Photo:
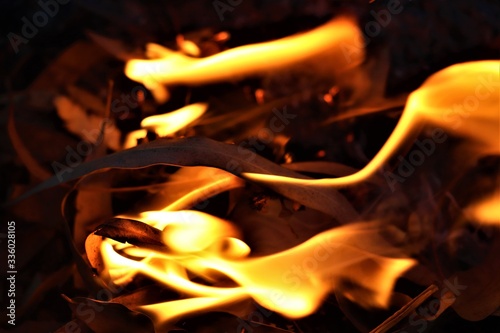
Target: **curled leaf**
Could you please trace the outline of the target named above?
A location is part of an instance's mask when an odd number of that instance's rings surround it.
[[[91,329],[95,332],[104,333],[114,333],[118,332],[125,333],[154,333],[155,331],[152,322],[146,315],[130,310],[122,304],[99,301],[83,297],[79,297],[71,299],[65,296],[62,296],[67,300],[72,311],[75,317],[83,322]]]
[[[286,177],[307,179],[309,178],[279,166],[257,155],[253,152],[234,145],[226,144],[199,137],[191,137],[186,139],[170,140],[157,140],[128,150],[115,153],[104,157],[100,159],[87,162],[67,170],[56,177],[52,177],[16,199],[14,203],[40,191],[59,185],[60,181],[65,182],[75,180],[85,175],[98,171],[102,171],[112,168],[139,168],[159,164],[182,166],[208,166],[223,169],[236,175],[246,172],[280,175]],[[357,219],[358,215],[344,196],[334,189],[329,187],[315,188],[304,186],[289,186],[280,183],[271,186],[273,190],[297,202],[335,217],[339,222],[344,223]]]

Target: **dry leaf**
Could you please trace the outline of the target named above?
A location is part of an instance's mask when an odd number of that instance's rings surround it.
[[[96,115],[87,113],[83,108],[83,107],[75,103],[66,96],[57,96],[54,100],[58,115],[65,123],[65,127],[72,133],[93,144],[98,144],[100,131],[104,121],[105,123],[105,129],[104,142],[106,146],[114,150],[120,150],[121,147],[120,142],[121,133],[111,121]]]
[[[206,138],[192,137],[187,139],[169,140],[158,140],[124,151],[109,155],[100,159],[87,162],[76,167],[69,172],[58,175],[65,182],[70,181],[99,170],[111,168],[138,168],[158,164],[185,166],[198,166],[202,165],[224,169],[238,176],[242,172],[252,172],[272,174],[307,179],[307,177],[281,167],[257,155],[252,162],[248,161],[248,154],[253,154],[252,152],[243,150],[246,154],[243,155],[241,147],[217,142]],[[299,186],[282,186],[278,184],[273,189],[277,192],[297,202],[335,217],[339,222],[344,223],[356,220],[359,216],[344,196],[334,189],[330,188],[311,188]],[[53,177],[29,191],[14,201],[15,202],[40,191],[60,184],[60,178]]]

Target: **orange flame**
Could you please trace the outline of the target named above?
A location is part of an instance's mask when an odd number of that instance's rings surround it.
[[[379,171],[393,154],[424,125],[434,125],[457,136],[468,138],[473,142],[479,144],[479,153],[500,153],[500,61],[479,61],[454,65],[442,70],[428,78],[421,87],[410,95],[402,115],[392,134],[377,155],[360,171],[348,176],[333,179],[305,180],[278,176],[248,173],[243,175],[248,179],[265,184],[271,187],[275,184],[301,185],[323,187],[343,187],[365,181]]]
[[[141,127],[155,131],[160,136],[167,136],[176,132],[183,128],[197,119],[202,115],[203,115],[207,108],[207,104],[203,103],[195,103],[197,104],[192,104],[171,112],[164,114],[152,116],[143,119],[141,123]]]
[[[124,149],[131,148],[137,145],[137,140],[146,136],[147,132],[146,130],[151,130],[160,136],[167,136],[175,133],[193,122],[202,116],[205,112],[208,106],[206,103],[195,103],[165,114],[157,115],[148,117],[142,120],[141,125],[142,129],[130,132],[127,136],[124,143]]]
[[[168,250],[161,252],[135,247],[108,239],[102,243],[101,250],[107,274],[115,284],[126,284],[138,273],[146,275],[193,298],[144,306],[138,308],[153,315],[160,324],[185,314],[220,307],[225,304],[252,298],[264,307],[288,317],[297,318],[313,313],[332,289],[342,287],[342,281],[351,281],[366,291],[361,298],[352,295],[346,289],[344,295],[365,306],[386,307],[396,278],[415,263],[412,259],[390,258],[401,254],[379,235],[380,226],[372,223],[359,223],[326,231],[291,249],[271,255],[258,258],[248,258],[250,250],[233,224],[207,214],[195,211],[156,211],[142,213],[140,220],[163,231],[163,240]],[[235,287],[221,287],[194,282],[188,278],[194,274],[211,282],[216,276],[228,278],[235,283]]]
[[[328,62],[332,64],[332,75],[358,65],[364,59],[364,53],[361,49],[346,56],[344,47],[354,40],[362,40],[362,35],[358,27],[352,19],[341,17],[333,20],[311,31],[273,41],[243,46],[228,50],[215,55],[199,59],[190,57],[178,52],[173,51],[156,44],[147,44],[147,56],[152,59],[146,60],[135,59],[128,61],[125,70],[126,75],[133,80],[141,82],[150,89],[158,89],[164,85],[180,84],[195,85],[230,80],[241,79],[249,76],[264,75],[271,71],[283,69],[305,61],[309,61],[320,57],[328,57]]]
[[[500,226],[500,190],[497,189],[494,193],[474,203],[465,210],[465,215],[469,217],[473,221],[477,221],[478,223],[496,225]]]

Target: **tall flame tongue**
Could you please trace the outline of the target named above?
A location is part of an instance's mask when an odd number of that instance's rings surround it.
[[[243,175],[248,179],[265,184],[272,188],[276,184],[303,185],[320,187],[327,186],[344,187],[364,181],[379,171],[400,146],[412,138],[424,124],[437,126],[454,135],[467,138],[477,145],[480,153],[500,153],[500,61],[478,61],[454,65],[447,68],[433,75],[425,81],[421,87],[410,95],[402,115],[392,134],[377,155],[360,171],[351,175],[334,179],[306,180],[277,176],[247,173]]]
[[[107,238],[101,246],[105,270],[115,284],[127,284],[136,273],[144,274],[192,298],[142,306],[137,309],[155,316],[157,325],[172,321],[185,314],[213,309],[220,309],[225,305],[250,298],[269,309],[291,318],[303,317],[314,312],[328,293],[337,288],[348,297],[362,305],[382,307],[387,305],[395,279],[414,264],[413,260],[388,257],[399,255],[398,251],[386,243],[380,235],[381,227],[377,224],[360,223],[333,229],[319,234],[300,245],[282,252],[258,258],[249,258],[250,249],[240,238],[240,233],[231,223],[198,211],[155,211],[142,213],[138,219],[163,231],[163,241],[168,250],[161,252],[119,243]],[[189,277],[194,275],[211,281],[232,280],[236,287],[221,287],[194,282]],[[342,283],[348,281],[359,286],[361,294],[342,289]]]
[[[306,61],[311,61],[312,65],[318,64],[318,56],[331,65],[331,75],[344,71],[357,65],[364,59],[364,53],[362,48],[347,47],[355,41],[362,41],[362,35],[354,20],[342,17],[333,20],[311,31],[269,42],[243,46],[232,49],[204,58],[192,58],[181,53],[170,50],[156,44],[147,44],[147,55],[151,60],[131,60],[127,63],[125,71],[126,75],[133,80],[141,82],[159,96],[162,101],[166,98],[163,85],[182,84],[202,84],[240,79],[250,76],[263,75],[271,71],[279,70]]]

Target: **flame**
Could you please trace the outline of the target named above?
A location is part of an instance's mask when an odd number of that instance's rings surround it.
[[[326,231],[291,249],[271,255],[255,258],[249,257],[250,249],[242,240],[239,230],[230,222],[196,211],[153,211],[142,213],[139,220],[161,230],[166,250],[162,252],[119,243],[106,238],[100,246],[106,273],[115,284],[126,284],[137,274],[143,274],[192,298],[143,306],[137,308],[155,317],[159,325],[189,313],[219,309],[224,305],[252,298],[264,307],[291,318],[298,318],[311,314],[318,308],[325,297],[335,288],[342,290],[343,281],[353,282],[365,291],[360,298],[345,290],[345,295],[364,306],[386,307],[395,281],[404,271],[414,265],[414,260],[394,257],[401,254],[380,236],[380,225],[372,223],[358,223]],[[188,278],[194,274],[208,281],[219,281],[221,276],[234,282],[233,287],[223,287],[195,282]]]
[[[496,225],[500,226],[500,190],[496,190],[495,192],[488,196],[476,202],[470,206],[465,210],[465,215],[469,217],[473,221],[477,221],[478,223]]]
[[[327,57],[329,63],[333,64],[332,69],[332,75],[358,65],[364,59],[364,53],[362,49],[351,51],[346,55],[346,45],[350,45],[353,40],[362,40],[362,34],[353,19],[341,17],[333,20],[313,30],[273,41],[243,46],[227,50],[215,55],[199,59],[190,57],[179,52],[173,51],[156,44],[147,44],[147,56],[152,59],[144,60],[135,59],[127,62],[125,72],[130,79],[141,82],[150,89],[157,89],[163,85],[181,84],[194,85],[238,79],[250,76],[264,75],[271,71],[287,68],[301,62],[313,60],[317,64],[318,56]]]
[[[141,123],[141,127],[152,130],[160,136],[167,136],[174,133],[183,128],[197,119],[202,115],[203,115],[207,108],[207,104],[203,103],[195,103],[197,104],[192,104],[171,112],[165,114],[152,116],[143,119]]]
[[[171,112],[164,114],[152,116],[143,119],[141,123],[142,129],[130,132],[125,139],[123,147],[126,149],[134,147],[137,145],[137,140],[146,136],[148,130],[154,131],[158,136],[167,136],[175,133],[198,119],[204,114],[208,107],[207,103],[195,103],[197,104],[192,104]]]
[[[186,54],[194,57],[198,57],[201,55],[201,51],[199,47],[193,42],[189,40],[186,40],[183,35],[178,35],[176,39],[177,44],[180,50]]]
[[[268,309],[290,318],[300,318],[314,313],[328,294],[335,290],[363,307],[387,307],[396,279],[416,263],[386,241],[382,235],[383,223],[354,223],[320,233],[301,244],[284,251],[260,257],[252,257],[250,248],[235,224],[209,214],[188,209],[201,199],[245,184],[231,174],[222,174],[220,178],[212,177],[182,191],[173,191],[177,197],[162,203],[161,207],[122,217],[136,219],[161,231],[163,247],[145,248],[105,238],[99,246],[104,268],[101,274],[117,285],[127,285],[140,273],[178,292],[183,299],[140,306],[136,309],[154,317],[157,327],[172,322],[182,316],[203,311],[220,310],[235,303],[251,299]],[[364,49],[346,54],[343,45],[350,45],[353,40],[362,40],[362,35],[354,21],[348,18],[337,18],[313,30],[274,41],[238,47],[204,58],[194,58],[185,54],[199,55],[199,48],[179,37],[177,41],[182,52],[173,51],[156,44],[147,44],[147,60],[128,60],[125,71],[127,76],[151,89],[156,99],[164,102],[169,95],[164,85],[182,84],[196,85],[266,74],[308,62],[317,66],[322,58],[333,64],[326,75],[333,76],[359,65],[364,60]],[[480,61],[451,66],[433,75],[416,91],[410,95],[398,125],[382,149],[364,169],[351,175],[334,179],[306,180],[271,175],[245,174],[246,178],[270,185],[283,184],[328,187],[341,187],[365,181],[376,173],[408,138],[414,136],[422,126],[431,125],[438,126],[454,135],[467,138],[479,144],[482,152],[499,153],[500,61]],[[200,117],[206,110],[206,104],[197,103],[167,114],[145,118],[140,125],[144,128],[132,134],[125,142],[130,146],[148,128],[163,137],[174,133]],[[470,213],[488,223],[499,215],[499,192],[470,207]],[[191,168],[178,173],[179,179],[172,178],[172,186],[185,186],[184,181],[207,169]],[[337,90],[333,89],[323,98],[331,104]],[[256,100],[261,104],[264,97],[263,91],[256,91]]]
[[[422,126],[433,125],[457,136],[464,137],[477,144],[481,153],[486,154],[491,153],[495,154],[500,152],[500,61],[491,61],[470,62],[454,65],[438,72],[427,79],[419,89],[411,93],[399,122],[390,137],[375,157],[360,171],[351,175],[334,179],[328,178],[316,180],[307,180],[278,176],[248,173],[243,175],[248,179],[271,186],[277,184],[301,185],[323,187],[342,187],[356,184],[365,181],[379,171],[393,154],[406,142],[418,132]]]
[[[147,130],[143,129],[139,129],[141,130],[136,130],[129,133],[128,133],[123,145],[123,148],[126,149],[131,148],[137,146],[137,143],[139,139],[145,138],[147,134]]]

